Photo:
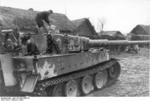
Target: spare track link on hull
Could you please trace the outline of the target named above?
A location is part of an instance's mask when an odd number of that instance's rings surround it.
[[[109,72],[109,68],[114,67],[112,66],[117,65],[118,68],[116,69],[120,69],[117,72],[118,72],[116,77],[114,78],[113,78],[109,76],[108,75],[108,79],[109,79],[107,83],[104,87],[107,87],[105,86],[110,85],[115,82],[118,78],[120,74],[120,70],[121,69],[120,65],[117,61],[116,59],[112,59],[108,61],[103,63],[98,64],[90,68],[89,68],[82,70],[67,74],[63,75],[53,78],[42,81],[39,81],[36,85],[34,92],[30,95],[33,96],[48,96],[46,89],[46,88],[50,87],[49,88],[54,86],[55,85],[63,83],[69,81],[69,80],[73,80],[78,79],[87,75],[91,75],[104,70],[108,70],[106,71]]]

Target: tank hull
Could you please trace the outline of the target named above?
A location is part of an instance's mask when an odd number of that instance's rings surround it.
[[[14,66],[14,71],[16,75],[16,78],[20,78],[18,81],[21,79],[20,84],[18,85],[22,85],[17,89],[21,89],[19,91],[30,94],[41,96],[46,96],[50,94],[48,93],[47,92],[47,88],[48,90],[53,88],[53,86],[57,86],[59,84],[63,84],[71,80],[76,80],[79,82],[81,81],[78,79],[81,79],[85,77],[85,81],[87,75],[91,75],[93,79],[94,77],[94,76],[97,72],[104,71],[108,76],[108,69],[112,67],[113,65],[117,63],[117,61],[110,58],[108,54],[107,50],[101,49],[92,49],[86,52],[74,53],[69,54],[53,55],[47,55],[37,56],[36,58],[33,56],[15,57],[13,58]],[[116,73],[120,75],[120,71]],[[115,77],[116,80],[119,77]],[[119,68],[120,70],[120,65]]]
[[[103,62],[109,60],[109,57],[107,52],[105,51],[107,50],[103,51],[96,49],[93,50],[85,52],[75,53],[68,54],[54,55],[37,56],[37,59],[36,66],[34,69],[34,57],[32,56],[18,57],[14,57],[13,59],[14,63],[14,67],[19,67],[14,70],[17,71],[23,70],[23,68],[25,68],[24,70],[28,72],[31,71],[33,71],[35,69],[36,73],[39,74],[39,80],[43,80],[45,79],[54,77],[62,75],[67,73],[74,72],[79,70],[86,69],[86,68]]]

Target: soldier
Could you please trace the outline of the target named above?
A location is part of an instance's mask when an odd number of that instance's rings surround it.
[[[50,27],[50,23],[49,16],[54,13],[52,12],[54,11],[51,10],[47,11],[39,12],[36,16],[35,20],[38,26],[38,29],[39,27],[41,32],[42,29],[40,28],[44,28],[44,31],[45,29],[48,33],[48,30],[45,24],[44,25],[45,21]]]
[[[133,52],[137,54],[140,50],[139,45],[135,44],[136,45],[131,45],[127,46],[126,51],[127,52]]]
[[[23,55],[36,55],[40,54],[40,53],[37,46],[36,45],[32,40],[31,35],[29,32],[28,34],[22,37],[22,49]]]
[[[52,53],[53,51],[54,48],[56,51],[56,53],[60,53],[60,51],[55,41],[55,39],[54,41],[50,33],[48,32],[50,32],[48,27],[47,29],[46,23],[49,27],[51,26],[49,18],[50,15],[53,14],[53,11],[51,10],[47,11],[45,11],[38,13],[35,19],[37,24],[40,29],[40,33],[41,32],[43,27],[43,31],[44,29],[47,33],[47,44],[48,42],[47,46],[48,48],[47,49],[47,53]]]
[[[56,52],[57,54],[60,53],[60,49],[57,43],[49,33],[47,36],[47,48],[46,53],[52,54],[50,53]]]
[[[138,43],[137,45],[136,43],[133,47],[135,53],[137,54],[140,50]]]
[[[36,44],[31,41],[31,37],[27,42],[27,52],[28,54],[26,55],[36,55],[40,54],[40,53],[36,45]]]

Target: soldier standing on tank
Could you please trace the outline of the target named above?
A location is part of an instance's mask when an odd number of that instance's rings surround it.
[[[36,55],[40,54],[40,53],[37,46],[36,45],[31,37],[31,33],[29,33],[21,37],[21,42],[22,40],[21,44],[22,42],[22,51],[23,55]]]
[[[48,25],[49,26],[50,26],[50,22],[49,18],[52,13],[53,15],[53,11],[51,10],[47,11],[39,12],[36,16],[35,20],[37,24],[39,29],[40,29],[40,33],[43,27],[44,31],[45,29],[48,34],[48,30],[45,24],[45,21]]]
[[[52,35],[48,32],[50,32],[49,29],[48,27],[47,29],[47,25],[46,27],[45,23],[50,27],[51,26],[49,18],[52,13],[53,15],[53,11],[52,10],[40,12],[37,14],[35,19],[39,29],[40,29],[40,33],[42,33],[41,29],[42,31],[42,27],[45,31],[46,29],[47,35],[47,48],[46,52],[48,53],[52,53],[55,49],[56,53],[60,53],[60,50],[59,50],[57,45],[54,41]]]

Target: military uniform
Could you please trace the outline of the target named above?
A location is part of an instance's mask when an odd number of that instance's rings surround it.
[[[44,21],[49,24],[50,24],[49,17],[49,15],[53,13],[52,11],[45,11],[41,12],[37,14],[35,19],[38,26],[39,27],[44,27],[44,22],[42,21]]]

